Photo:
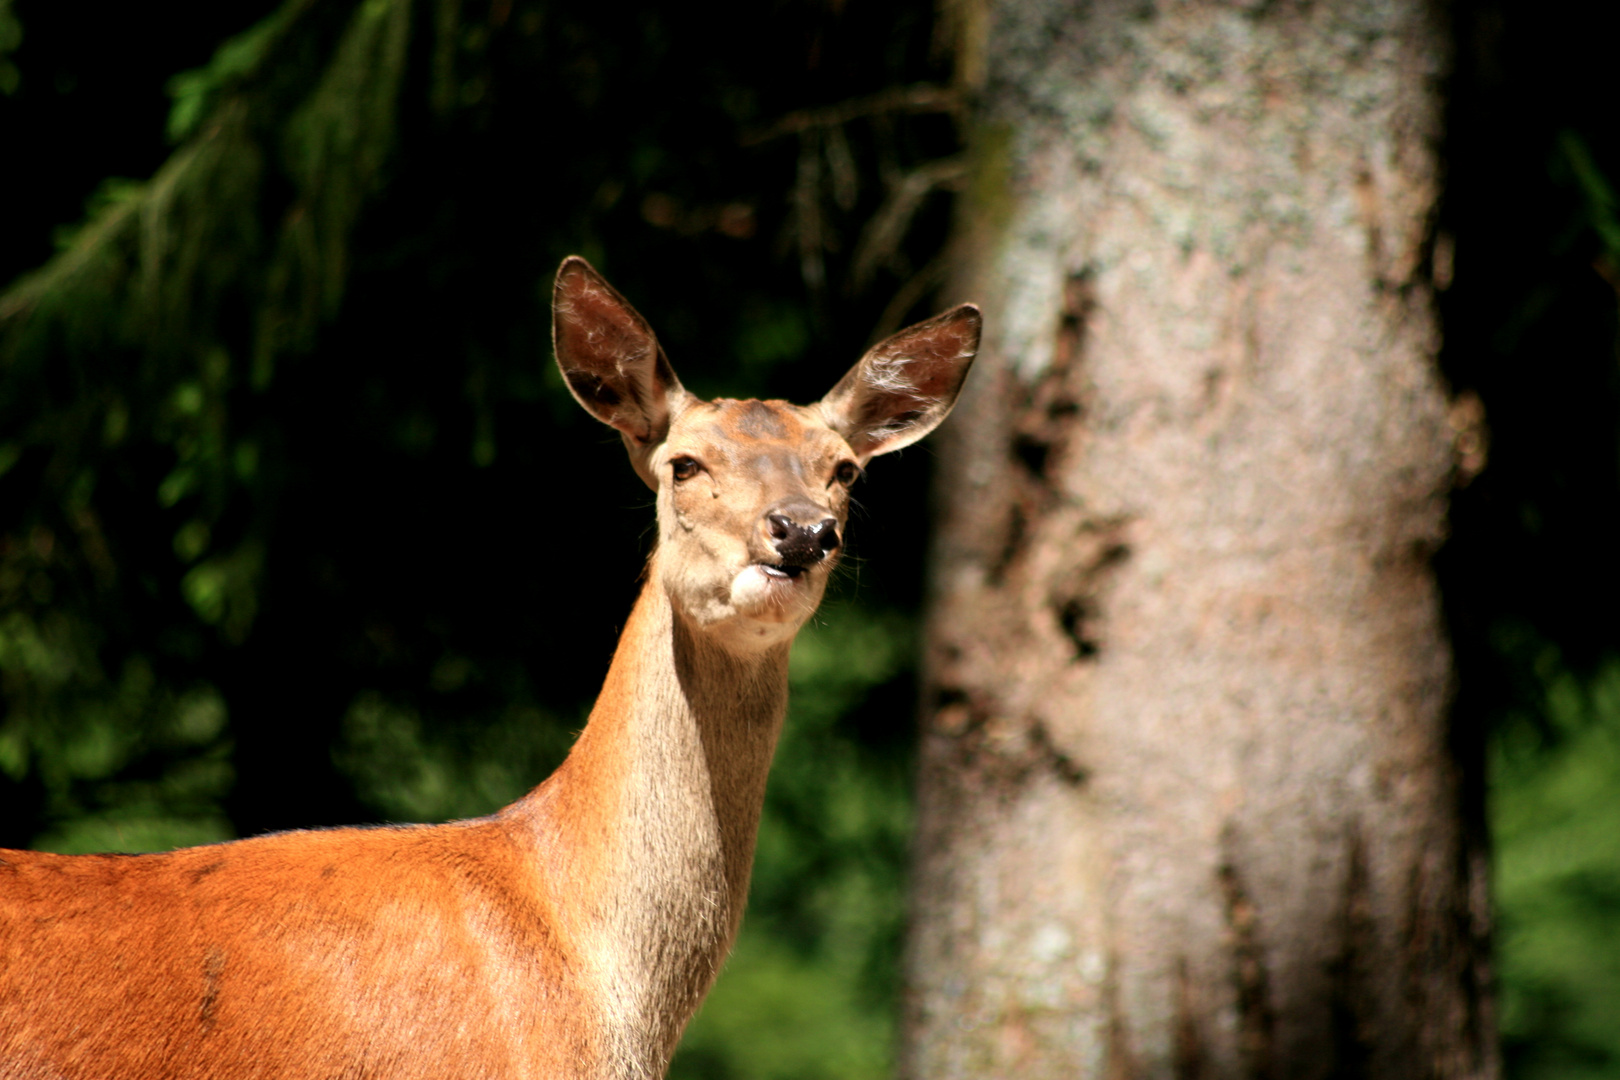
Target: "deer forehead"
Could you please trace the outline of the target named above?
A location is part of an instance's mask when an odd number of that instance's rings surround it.
[[[786,472],[802,480],[808,480],[807,467],[831,466],[835,461],[852,455],[845,441],[825,423],[819,412],[783,401],[717,399],[686,410],[673,422],[666,445],[672,453],[694,453],[714,464],[733,464],[757,471]]]

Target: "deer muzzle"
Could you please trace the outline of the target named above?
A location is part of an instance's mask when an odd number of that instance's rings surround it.
[[[774,511],[766,516],[766,523],[772,547],[781,558],[783,567],[806,568],[819,562],[839,546],[838,521],[831,517],[821,517],[809,522],[797,520],[798,515]]]

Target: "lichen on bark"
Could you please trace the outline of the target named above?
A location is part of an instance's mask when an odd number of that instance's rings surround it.
[[[1428,271],[1445,36],[1424,4],[1183,5],[992,4],[978,125],[995,134],[961,213],[958,291],[991,313],[981,368],[942,450],[940,533],[935,545],[905,1057],[907,1075],[1492,1076],[1496,1069],[1477,873],[1459,826],[1459,787],[1445,738],[1451,667],[1428,558],[1441,540],[1452,462]]]

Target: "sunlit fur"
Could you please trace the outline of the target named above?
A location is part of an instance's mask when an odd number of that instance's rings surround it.
[[[660,567],[666,592],[681,597],[685,613],[698,625],[721,634],[737,649],[745,650],[788,641],[819,604],[836,551],[797,581],[770,581],[758,565],[777,561],[766,526],[765,511],[787,503],[816,509],[817,516],[835,518],[841,533],[848,512],[849,490],[834,477],[840,463],[856,458],[848,444],[813,411],[778,402],[720,400],[712,403],[694,401],[674,418],[667,441],[653,456],[656,470],[667,479],[658,488],[660,542],[667,546],[682,545],[683,559],[663,561]],[[667,462],[683,456],[700,462],[700,472],[685,481],[669,482]]]
[[[623,432],[634,466],[657,491],[658,546],[587,725],[564,764],[532,793],[489,818],[443,825],[285,833],[159,855],[74,857],[0,850],[0,1080],[156,1080],[160,1078],[648,1078],[662,1075],[682,1030],[716,976],[742,918],[767,772],[786,707],[788,647],[821,598],[837,549],[790,577],[763,569],[780,562],[765,516],[780,509],[845,525],[849,498],[838,467],[921,436],[948,412],[978,337],[978,312],[960,307],[914,346],[957,366],[949,372],[931,366],[903,390],[866,385],[857,367],[826,400],[806,409],[776,401],[700,401],[681,389],[644,320],[581,260],[569,259],[558,274],[558,361],[582,405]],[[945,386],[948,399],[919,402],[918,386]],[[686,480],[673,478],[677,458],[700,465]]]

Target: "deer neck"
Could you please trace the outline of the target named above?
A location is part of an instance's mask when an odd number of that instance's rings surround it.
[[[738,929],[746,898],[766,780],[786,706],[789,639],[774,647],[744,654],[728,649],[723,635],[700,629],[678,611],[663,587],[655,558],[586,727],[561,769],[512,811],[529,820],[541,860],[552,864],[548,888],[572,891],[581,925],[569,929],[598,988],[610,1045],[602,1049],[617,1065],[658,1076],[683,1027],[717,974]]]

